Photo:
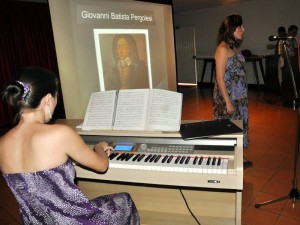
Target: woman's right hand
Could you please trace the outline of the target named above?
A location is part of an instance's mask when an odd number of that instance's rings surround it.
[[[233,114],[235,111],[236,110],[234,106],[231,102],[228,102],[226,105],[227,114]]]
[[[113,147],[108,145],[108,143],[104,142],[100,142],[96,144],[94,148],[95,152],[99,153],[99,151],[106,153],[107,157],[108,157],[112,154],[114,150]]]

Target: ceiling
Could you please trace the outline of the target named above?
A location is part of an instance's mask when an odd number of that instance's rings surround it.
[[[227,5],[231,4],[242,3],[240,2],[254,1],[252,0],[173,0],[173,10],[175,13],[178,12],[183,12],[200,9],[210,8],[214,7]]]
[[[183,12],[201,9],[210,8],[220,6],[239,3],[249,1],[254,1],[252,0],[172,0],[173,4],[173,9],[174,13],[179,12]],[[28,1],[35,2],[46,3],[49,1],[47,0],[16,0],[19,1]],[[157,0],[153,2],[162,2]],[[146,0],[148,1],[150,0]]]

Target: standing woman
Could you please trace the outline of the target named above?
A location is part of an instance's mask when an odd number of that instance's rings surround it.
[[[242,42],[245,31],[242,18],[240,15],[229,15],[222,22],[218,32],[217,43],[217,48],[215,53],[216,73],[216,81],[213,96],[213,115],[214,119],[222,119],[243,120],[243,145],[244,149],[248,147],[249,142],[248,133],[248,111],[247,82],[244,67],[245,60],[240,51],[240,46]],[[252,167],[252,162],[244,159],[244,167]]]
[[[114,151],[107,143],[101,142],[95,145],[94,151],[89,148],[75,131],[69,127],[61,124],[50,125],[45,123],[50,121],[57,103],[58,81],[53,73],[41,68],[28,68],[21,71],[16,80],[9,84],[3,93],[3,98],[17,110],[16,119],[17,125],[0,138],[0,170],[19,204],[19,208],[24,225],[38,224],[77,225],[139,225],[139,215],[133,201],[128,193],[119,193],[103,196],[90,200],[84,195],[74,183],[75,171],[72,162],[73,161],[98,172],[105,172],[108,168],[108,156]]]

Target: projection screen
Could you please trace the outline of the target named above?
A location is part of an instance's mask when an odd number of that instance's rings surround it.
[[[65,109],[67,119],[83,119],[91,92],[131,88],[156,88],[177,91],[174,37],[173,30],[172,5],[129,0],[49,0],[49,4],[62,88]],[[126,69],[125,65],[135,65],[131,70]],[[122,79],[122,75],[131,79]]]

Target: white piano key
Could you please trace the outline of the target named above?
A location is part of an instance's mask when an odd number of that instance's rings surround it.
[[[223,159],[222,168],[221,172],[222,170],[222,174],[227,174],[228,164],[228,159]]]
[[[206,173],[204,174],[208,173],[208,166],[207,165],[208,157],[204,157],[201,165],[200,168],[202,168],[202,173]]]

